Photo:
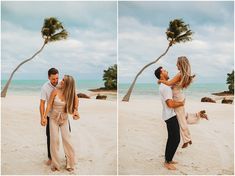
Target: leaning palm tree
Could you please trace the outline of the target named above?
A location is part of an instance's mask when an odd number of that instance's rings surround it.
[[[44,40],[44,42],[42,46],[33,56],[28,59],[27,59],[22,62],[14,69],[9,78],[6,84],[1,92],[1,97],[5,97],[9,86],[13,77],[14,74],[22,65],[31,60],[38,54],[42,51],[46,44],[50,42],[57,41],[64,39],[65,39],[68,37],[68,33],[67,32],[64,28],[61,22],[59,21],[54,17],[52,17],[44,19],[44,23],[41,32],[42,36]]]
[[[169,26],[169,27],[166,32],[167,39],[169,42],[168,46],[164,53],[158,57],[158,58],[146,65],[138,72],[133,81],[125,96],[123,97],[122,101],[126,101],[128,102],[136,81],[139,75],[148,67],[153,64],[154,64],[167,53],[171,46],[175,45],[173,44],[190,41],[193,39],[191,37],[193,33],[189,28],[189,25],[184,23],[185,22],[181,19],[176,19],[172,21],[170,21]]]

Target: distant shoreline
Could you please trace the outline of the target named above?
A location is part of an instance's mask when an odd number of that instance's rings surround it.
[[[221,96],[233,96],[235,94],[228,91],[222,91],[224,92],[212,93],[212,95]]]
[[[102,88],[98,88],[96,89],[88,89],[88,91],[97,92],[104,92],[117,93],[117,89],[108,89]]]

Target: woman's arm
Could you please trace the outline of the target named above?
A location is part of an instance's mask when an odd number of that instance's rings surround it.
[[[75,101],[74,106],[73,119],[76,120],[80,118],[78,112],[79,99],[78,98],[76,94],[75,95]]]
[[[177,75],[170,80],[169,81],[165,80],[159,80],[158,83],[162,83],[168,86],[172,86],[180,81],[181,77],[179,72]]]
[[[46,110],[44,114],[44,118],[46,118],[48,113],[51,109],[54,99],[57,94],[57,90],[55,90],[57,89],[53,90],[50,96],[47,106]]]

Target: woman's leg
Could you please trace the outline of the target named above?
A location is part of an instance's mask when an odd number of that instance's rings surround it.
[[[60,167],[59,154],[59,126],[55,120],[51,118],[50,119],[50,149],[52,161],[52,168],[56,168],[58,171]]]
[[[180,128],[180,132],[183,140],[183,143],[187,143],[187,142],[191,141],[191,137],[190,133],[186,119],[184,106],[180,106],[182,107],[175,108],[175,113],[177,114],[177,118],[179,123]]]
[[[186,120],[188,124],[195,124],[199,122],[200,118],[200,114],[198,113],[187,113],[186,116]]]
[[[71,134],[69,130],[69,127],[68,120],[65,120],[63,124],[61,125],[61,129],[62,139],[64,150],[66,157],[67,161],[66,166],[67,169],[71,168],[74,169],[75,157],[75,153],[72,143]]]

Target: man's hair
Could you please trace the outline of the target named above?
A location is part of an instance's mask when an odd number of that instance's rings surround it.
[[[58,74],[59,73],[57,69],[55,68],[50,68],[48,71],[48,76],[50,77],[52,75]]]
[[[160,65],[160,67],[156,69],[154,73],[158,80],[159,78],[160,80],[161,71],[162,67]]]

